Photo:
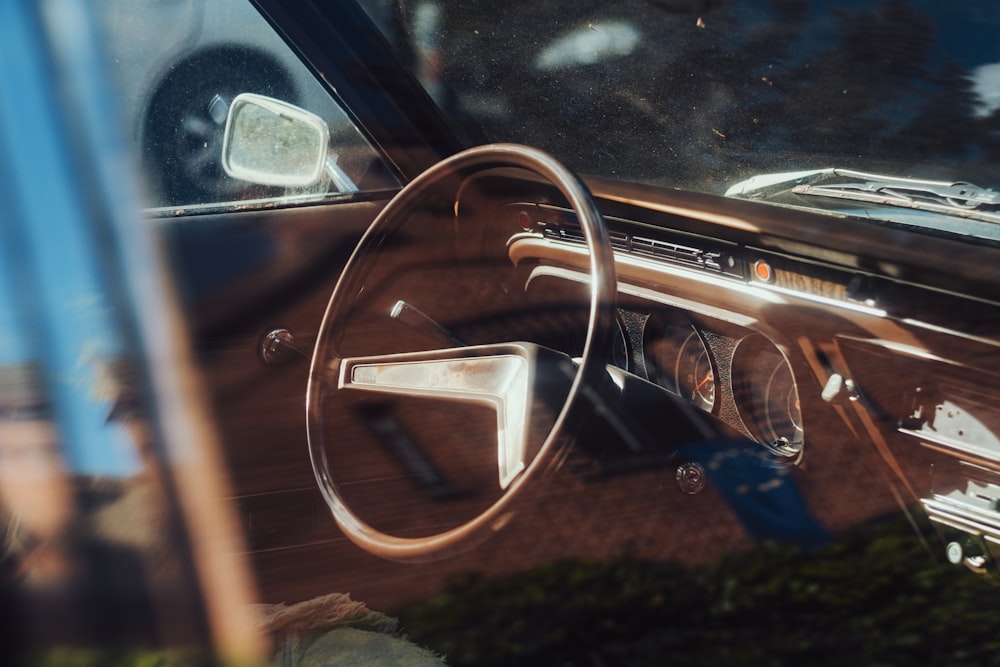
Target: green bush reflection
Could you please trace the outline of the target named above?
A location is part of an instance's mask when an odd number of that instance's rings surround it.
[[[749,552],[729,555],[710,565],[688,569],[675,564],[642,560],[626,554],[610,562],[574,559],[549,564],[524,572],[493,578],[472,574],[453,581],[441,596],[400,610],[399,615],[410,638],[444,654],[451,665],[804,665],[991,665],[1000,663],[1000,590],[931,552],[905,521],[893,519],[853,530],[836,543],[812,552],[775,544],[764,544]]]

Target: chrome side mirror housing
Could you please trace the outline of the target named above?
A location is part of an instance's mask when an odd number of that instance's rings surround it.
[[[244,93],[237,96],[230,105],[227,117],[222,154],[222,165],[228,176],[253,183],[278,187],[303,187],[312,185],[323,178],[329,143],[329,129],[324,120],[311,112],[283,101],[256,94]]]

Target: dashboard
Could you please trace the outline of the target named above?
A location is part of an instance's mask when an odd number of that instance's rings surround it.
[[[503,537],[483,544],[477,556],[489,559],[502,548],[504,568],[529,567],[545,559],[614,554],[633,546],[641,557],[705,563],[761,538],[808,545],[905,510],[932,521],[918,521],[934,550],[971,568],[990,573],[1000,529],[1000,248],[909,234],[894,228],[743,201],[587,178],[613,247],[617,288],[608,336],[600,345],[618,403],[583,407],[615,425],[595,424],[593,418],[567,429],[576,440],[554,468],[530,477],[519,513],[503,520]],[[590,293],[589,256],[576,219],[553,187],[521,171],[490,170],[435,189],[366,265],[348,357],[527,341],[574,358],[581,355]],[[496,429],[496,415],[486,408],[417,398],[393,398],[356,391],[326,412],[331,450],[346,499],[373,525],[408,536],[430,534],[467,522],[504,497],[497,483],[497,449],[481,445]],[[238,400],[231,403],[232,442],[260,439],[257,449],[231,448],[252,552],[270,598],[289,599],[313,587],[309,576],[286,582],[287,563],[302,552],[325,554],[316,564],[342,558],[359,566],[343,570],[342,588],[368,592],[396,587],[391,563],[377,563],[344,539],[314,487],[308,462],[272,445],[301,420],[301,365],[277,366],[289,390],[254,393],[254,411]],[[295,423],[258,434],[246,426],[246,414],[271,415],[282,394]],[[330,297],[326,286],[294,311],[313,319]],[[315,234],[332,227],[328,214],[308,218]],[[448,567],[479,566],[472,555]]]
[[[616,332],[607,350],[608,365],[658,387],[709,420],[723,436],[751,440],[775,463],[797,467],[830,466],[852,475],[852,452],[877,453],[881,477],[905,508],[920,508],[930,517],[951,558],[976,570],[1000,552],[1000,373],[1000,303],[997,248],[917,235],[896,228],[741,202],[700,201],[698,195],[660,191],[593,179],[590,183],[605,218],[615,256],[618,295]],[[542,186],[537,193],[497,203],[486,239],[501,243],[530,295],[534,285],[556,281],[587,285],[586,252],[581,231],[571,212]],[[658,430],[669,448],[672,428]]]
[[[593,552],[589,538],[599,534],[602,550],[629,543],[658,558],[709,559],[752,538],[815,544],[832,534],[903,510],[924,516],[927,542],[969,568],[991,573],[1000,533],[1000,249],[910,234],[890,227],[737,200],[589,179],[588,184],[607,227],[616,277],[606,336],[597,343],[608,385],[578,401],[584,414],[566,418],[564,433],[573,442],[522,485],[529,490],[514,498],[523,512],[502,517],[506,542],[521,544],[504,563],[528,567],[543,547],[551,557]],[[583,355],[592,295],[589,252],[576,217],[552,186],[509,168],[441,182],[391,230],[375,236],[346,315],[339,355],[358,358],[528,342],[569,362]],[[481,444],[498,431],[497,415],[481,405],[353,390],[342,392],[323,412],[329,451],[344,498],[371,526],[423,538],[467,524],[510,496],[497,486],[497,449]],[[263,569],[282,562],[282,548],[325,548],[339,539],[323,506],[303,484],[280,531],[254,538]],[[248,523],[265,525],[273,498],[262,494],[247,501]],[[557,413],[532,406],[527,423],[552,428]],[[542,544],[536,532],[540,521],[560,535]],[[601,510],[599,532],[577,530]],[[558,400],[565,387],[555,382],[539,392]],[[272,470],[258,472],[268,484]]]

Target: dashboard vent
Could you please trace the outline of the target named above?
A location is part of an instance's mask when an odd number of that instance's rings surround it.
[[[703,252],[699,249],[674,243],[641,237],[634,237],[632,243],[632,249],[636,254],[640,254],[671,259],[687,263],[698,264]]]
[[[698,247],[677,241],[641,236],[633,236],[618,230],[609,230],[610,243],[615,250],[638,256],[647,257],[741,279],[746,279],[746,262],[733,253],[736,247],[723,246],[715,247]],[[576,222],[564,221],[537,221],[536,228],[547,238],[577,244],[586,243],[581,228]]]
[[[537,223],[545,237],[571,242],[583,244],[585,240],[582,230],[578,225],[569,224],[551,223]],[[616,231],[609,231],[610,242],[613,248],[618,250],[629,251],[629,237],[627,233]]]

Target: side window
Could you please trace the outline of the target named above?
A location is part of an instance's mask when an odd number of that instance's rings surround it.
[[[118,83],[128,134],[136,140],[151,206],[174,212],[193,212],[230,205],[262,207],[299,200],[335,197],[399,186],[392,172],[334,99],[247,0],[99,0],[107,41]],[[253,93],[298,106],[321,118],[329,130],[329,149],[322,176],[309,185],[279,186],[255,183],[231,176],[223,168],[221,159],[226,123],[232,101],[241,93]]]

